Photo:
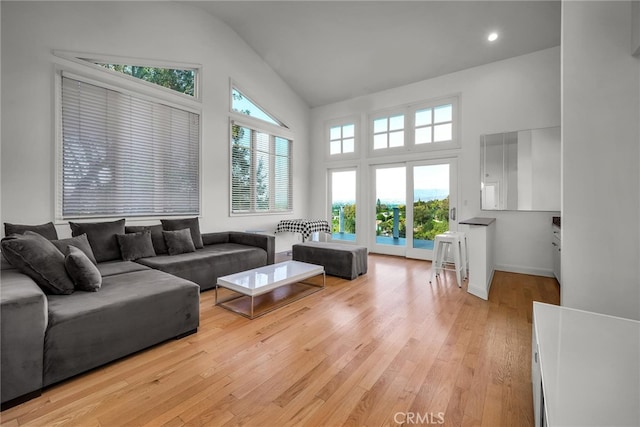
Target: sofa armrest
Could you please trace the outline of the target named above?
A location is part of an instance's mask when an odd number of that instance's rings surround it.
[[[262,248],[267,252],[267,264],[273,264],[275,261],[275,237],[270,235],[242,232],[229,232],[229,242]]]
[[[46,296],[31,278],[15,270],[3,270],[0,279],[0,397],[3,408],[12,404],[4,405],[10,401],[20,400],[27,395],[39,394],[43,384],[43,364],[44,342],[48,316],[47,312],[48,308]]]

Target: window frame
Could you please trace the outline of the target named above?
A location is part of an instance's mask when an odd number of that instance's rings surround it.
[[[119,86],[134,90],[139,93],[143,93],[162,98],[167,97],[174,98],[172,102],[194,105],[202,102],[201,96],[202,64],[188,63],[147,59],[82,52],[74,52],[62,50],[54,50],[53,54],[60,63],[71,69],[83,69],[85,73],[90,73],[91,76],[110,82],[119,81]],[[113,70],[100,66],[96,62],[102,63],[121,64],[149,67],[173,69],[191,69],[195,71],[194,82],[194,95],[189,95]]]
[[[368,138],[368,153],[370,157],[380,157],[400,154],[412,152],[426,152],[444,150],[458,149],[461,147],[459,134],[460,124],[460,94],[456,94],[448,96],[435,98],[430,100],[407,104],[397,107],[380,110],[369,113],[367,117],[369,133]],[[434,108],[448,104],[452,104],[452,118],[451,122],[452,130],[452,139],[447,141],[432,142],[428,143],[416,144],[415,139],[415,133],[416,129],[415,120],[415,116],[416,112],[426,109],[432,109],[432,115]],[[404,145],[397,147],[390,147],[378,149],[374,149],[374,139],[376,134],[374,131],[374,122],[381,118],[390,118],[402,114],[404,115]],[[433,128],[431,131],[433,136]]]
[[[325,159],[328,161],[333,161],[353,159],[360,157],[361,136],[360,119],[359,117],[354,115],[326,121],[324,125],[324,129]],[[339,153],[331,154],[331,129],[335,127],[342,127],[352,125],[354,126],[354,151],[346,153],[343,152]],[[340,137],[342,150],[344,138]]]
[[[62,80],[63,76],[108,90],[114,91],[146,101],[160,104],[199,115],[198,133],[198,162],[197,166],[198,182],[198,208],[197,217],[202,215],[202,126],[202,115],[201,104],[194,100],[192,96],[183,94],[121,73],[113,72],[94,64],[75,61],[68,62],[56,63],[54,69],[54,144],[55,154],[54,181],[54,215],[55,223],[62,224],[71,219],[85,219],[100,220],[126,216],[121,214],[115,214],[76,215],[64,216],[63,183],[63,149]],[[196,214],[172,213],[155,214],[150,213],[146,215],[135,216],[130,218],[139,221],[170,217],[192,216]]]
[[[293,189],[293,160],[294,140],[290,133],[286,132],[286,128],[281,129],[283,132],[276,132],[276,126],[253,117],[236,113],[239,117],[229,117],[229,124],[228,146],[229,154],[229,217],[244,216],[267,215],[275,215],[289,213],[293,212],[294,208]],[[251,206],[250,210],[242,210],[234,211],[233,204],[233,125],[249,128],[254,131],[264,133],[269,135],[270,156],[269,163],[269,175],[270,179],[269,186],[270,200],[274,198],[275,187],[274,158],[274,144],[275,138],[281,138],[289,141],[288,189],[289,193],[288,198],[290,205],[285,209],[276,209],[270,205],[269,210],[258,210],[256,207],[255,187],[251,188],[252,195]],[[253,162],[250,166],[252,176],[255,172],[256,168]],[[252,138],[251,147],[252,154],[255,149],[255,145]],[[258,126],[258,124],[263,124],[268,126]]]
[[[295,141],[294,134],[284,121],[277,114],[273,114],[271,110],[265,107],[252,96],[251,92],[245,90],[242,85],[238,84],[234,79],[229,78],[228,101],[229,120],[228,129],[228,137],[229,181],[228,185],[229,191],[229,217],[265,215],[279,215],[294,212],[294,206],[293,189],[294,185],[293,175],[294,163],[293,161]],[[285,210],[255,210],[255,205],[250,211],[234,211],[233,206],[233,155],[232,144],[233,128],[234,124],[249,128],[261,132],[269,134],[271,138],[278,137],[289,140],[289,182],[288,182],[290,206]],[[256,117],[244,114],[233,110],[233,89],[238,91],[266,114],[278,123],[279,125],[274,124]],[[251,204],[256,204],[254,199]]]
[[[355,184],[356,190],[354,203],[356,207],[356,211],[355,240],[351,241],[352,240],[334,239],[333,236],[333,230],[329,236],[329,240],[333,242],[349,244],[357,244],[359,233],[362,227],[359,224],[357,212],[360,201],[359,187],[360,175],[360,165],[352,164],[354,165],[347,165],[336,167],[328,167],[325,169],[326,173],[327,202],[327,220],[330,225],[330,228],[333,229],[333,198],[334,196],[332,187],[333,185],[333,172],[355,172]]]

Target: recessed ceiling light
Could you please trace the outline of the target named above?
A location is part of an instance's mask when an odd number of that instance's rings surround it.
[[[498,33],[494,32],[490,33],[487,38],[488,40],[488,41],[492,42],[498,39]]]

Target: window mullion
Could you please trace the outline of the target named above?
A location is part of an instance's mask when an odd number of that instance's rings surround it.
[[[269,149],[269,207],[270,210],[275,210],[275,200],[276,178],[275,157],[276,153],[275,140],[275,136],[270,134]]]
[[[251,137],[251,148],[250,152],[251,157],[250,166],[251,175],[250,182],[250,212],[257,212],[257,164],[258,160],[257,141],[257,131],[250,129]]]

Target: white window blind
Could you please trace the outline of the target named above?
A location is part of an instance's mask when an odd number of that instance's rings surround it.
[[[199,114],[145,99],[129,93],[121,92],[63,76],[62,81],[62,167],[61,176],[62,194],[61,213],[63,218],[87,217],[181,215],[199,214],[200,206],[199,149],[200,139]]]
[[[291,158],[292,141],[286,138],[274,135],[242,124],[232,123],[231,152],[231,207],[232,213],[260,213],[292,211],[292,191]]]

